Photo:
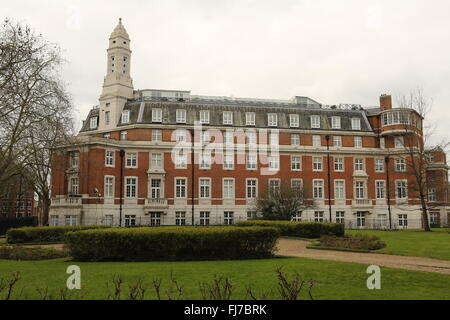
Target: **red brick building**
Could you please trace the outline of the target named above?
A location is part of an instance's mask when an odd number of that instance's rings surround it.
[[[140,224],[228,224],[254,215],[252,210],[255,199],[267,190],[279,188],[283,183],[303,187],[317,207],[297,213],[296,220],[326,221],[331,220],[345,223],[349,227],[387,227],[390,220],[393,227],[421,227],[420,202],[414,186],[415,180],[405,161],[405,144],[422,142],[422,118],[414,110],[393,108],[390,95],[381,95],[379,107],[363,108],[357,105],[326,106],[306,97],[297,96],[289,100],[254,99],[192,95],[188,90],[134,90],[130,72],[131,60],[130,39],[120,20],[109,40],[107,71],[99,104],[91,110],[74,144],[62,148],[54,160],[50,224],[90,224],[97,223],[129,225]],[[444,151],[435,149],[430,152],[435,160],[429,170],[433,178],[432,195],[434,222],[447,223],[447,166]]]

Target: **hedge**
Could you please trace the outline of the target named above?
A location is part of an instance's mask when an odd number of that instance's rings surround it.
[[[272,257],[279,232],[276,228],[260,227],[254,227],[244,228],[232,226],[222,227],[195,227],[186,226],[182,227],[158,227],[118,228],[91,230],[76,232],[70,232],[65,235],[65,243],[75,261],[121,261],[192,260],[239,259],[264,258]]]
[[[275,227],[279,229],[282,236],[287,236],[307,238],[319,238],[323,235],[344,236],[344,224],[332,223],[304,222],[286,221],[247,220],[249,221],[242,221],[237,223],[238,226],[256,226]]]
[[[26,227],[9,229],[6,234],[7,242],[11,244],[22,243],[30,243],[53,242],[62,242],[64,239],[64,234],[68,232],[85,230],[89,229],[108,228],[108,226],[90,225],[81,225],[77,226],[61,226],[47,227]]]
[[[20,218],[12,217],[0,217],[0,235],[5,235],[8,230],[12,228],[17,228],[27,226],[36,226],[38,221],[37,222],[37,217],[24,217]]]

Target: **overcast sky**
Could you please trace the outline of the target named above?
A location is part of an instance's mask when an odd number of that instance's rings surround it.
[[[421,1],[305,0],[148,0],[110,1],[90,0],[27,0],[2,1],[0,14],[25,23],[62,47],[67,62],[63,75],[73,96],[79,118],[85,118],[90,108],[97,103],[106,69],[106,51],[109,36],[120,17],[131,38],[132,57],[131,70],[135,89],[153,88],[190,90],[194,94],[287,99],[295,95],[308,96],[324,104],[353,103],[368,106],[378,105],[379,95],[387,92],[395,97],[421,86],[426,95],[433,99],[432,121],[437,123],[439,135],[450,139],[450,0]]]

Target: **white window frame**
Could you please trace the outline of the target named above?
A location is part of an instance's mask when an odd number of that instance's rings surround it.
[[[187,154],[183,153],[181,154],[177,152],[176,154],[175,152],[175,169],[186,169],[187,167]]]
[[[254,199],[258,197],[258,179],[254,178],[247,178],[246,181],[246,198],[249,199]],[[250,186],[249,183],[252,183]]]
[[[223,124],[226,125],[233,125],[233,112],[231,111],[223,111]]]
[[[395,180],[395,193],[396,199],[403,200],[407,200],[408,198],[408,184],[406,179],[398,179],[400,180]],[[404,188],[404,197],[403,194],[400,198],[399,193],[399,183],[403,183],[402,184],[401,188]]]
[[[337,172],[344,172],[345,168],[345,162],[343,157],[335,157],[333,162],[334,164],[334,171]],[[337,161],[338,160],[340,161]]]
[[[336,147],[342,147],[342,136],[333,136],[333,146]]]
[[[153,108],[152,111],[152,122],[158,123],[162,123],[162,109],[160,108]]]
[[[351,122],[352,130],[361,130],[361,119],[359,118],[351,118]]]
[[[126,124],[130,122],[130,110],[123,110],[121,116],[121,122],[122,124]]]
[[[156,169],[162,169],[163,167],[163,154],[161,153],[151,153],[151,168]]]
[[[247,112],[245,113],[246,117],[246,125],[249,126],[254,126],[255,124],[255,112]]]
[[[313,179],[313,198],[316,199],[324,199],[324,180],[322,179]]]
[[[108,167],[115,167],[115,151],[111,150],[105,150],[105,166]]]
[[[98,125],[98,122],[97,117],[91,117],[90,120],[90,129],[96,129]]]
[[[291,145],[300,146],[300,134],[291,134]]]
[[[161,129],[152,129],[152,141],[154,141],[158,142],[162,141],[162,133]]]
[[[249,170],[257,170],[258,164],[258,158],[256,153],[254,154],[248,154],[246,158],[246,169]],[[254,161],[250,161],[251,158],[254,158]]]
[[[363,158],[354,158],[354,171],[365,171],[365,159]]]
[[[299,126],[299,115],[297,114],[290,114],[289,117],[290,127],[293,128],[298,128]]]
[[[187,198],[188,191],[187,182],[187,178],[183,177],[175,177],[174,180],[174,186],[175,184],[174,192],[174,198],[179,199],[183,199]],[[183,181],[183,183],[178,184],[178,181]]]
[[[301,171],[302,169],[302,160],[301,156],[297,155],[293,156],[291,154],[291,171]]]
[[[362,148],[363,146],[362,137],[360,136],[354,136],[354,147],[357,148]]]
[[[120,140],[125,141],[123,140],[127,140],[127,132],[125,129],[124,131],[120,131]]]
[[[278,124],[277,113],[268,113],[267,116],[267,123],[269,127],[277,127]]]
[[[114,198],[115,186],[115,176],[107,175],[105,175],[104,178],[104,197],[107,198]],[[108,180],[109,180],[112,179],[112,180],[111,184]]]
[[[395,172],[406,172],[406,162],[404,158],[399,158],[395,159]]]
[[[138,153],[136,152],[126,152],[125,161],[125,168],[137,168],[138,166]],[[134,155],[134,159],[132,159],[131,155]],[[129,159],[131,163],[129,165]]]
[[[312,143],[313,147],[321,147],[321,136],[319,135],[313,135],[312,138]]]
[[[186,109],[177,109],[176,112],[176,123],[186,123],[187,114]]]
[[[233,178],[223,178],[222,185],[222,197],[225,199],[234,199],[235,197],[235,179]],[[227,186],[225,185],[229,183],[231,182],[231,184]]]
[[[386,198],[386,181],[384,180],[375,180],[375,198],[378,200],[382,200]]]
[[[323,157],[319,157],[313,156],[312,159],[313,171],[315,172],[319,172],[323,171]],[[321,161],[316,161],[319,159]]]
[[[210,120],[210,115],[209,110],[200,110],[199,113],[199,122],[202,124],[209,124]]]
[[[319,115],[312,115],[310,119],[311,128],[314,129],[320,129],[321,127],[321,120]]]
[[[355,181],[354,189],[355,199],[359,199],[359,200],[363,199],[367,199],[366,184],[366,182],[364,181]]]
[[[200,177],[199,180],[199,198],[204,199],[210,199],[211,197],[211,178],[204,177]]]
[[[343,179],[335,179],[334,182],[334,198],[339,200],[343,200],[346,199],[345,180]],[[342,183],[341,187],[337,185],[340,184]]]
[[[278,155],[276,156],[270,156],[268,157],[269,163],[269,170],[273,170],[276,171],[280,169],[280,156]]]
[[[234,168],[234,153],[232,154],[224,154],[223,157],[223,169],[226,170],[233,170]]]
[[[124,193],[125,193],[124,197],[127,198],[137,198],[138,196],[138,177],[136,176],[126,176],[125,178],[124,176],[125,182]],[[128,183],[134,180],[135,181],[134,184],[130,183]],[[134,190],[133,191],[133,187],[134,185]],[[130,181],[127,180],[131,179],[130,180]],[[134,192],[134,196],[133,194]]]
[[[375,169],[374,167],[374,171],[380,173],[384,172],[384,159],[376,158],[374,163]],[[381,162],[381,166],[380,164]]]
[[[341,129],[341,117],[337,116],[333,116],[332,115],[331,120],[332,129]]]

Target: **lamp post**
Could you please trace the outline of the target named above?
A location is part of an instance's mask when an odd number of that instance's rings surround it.
[[[125,152],[122,148],[119,152],[119,154],[121,159],[120,170],[120,197],[119,216],[119,227],[123,226],[122,225],[122,211],[123,193],[123,169]]]
[[[194,137],[195,139],[194,132],[195,134],[194,129],[190,129],[191,137],[191,216],[192,214],[191,221],[193,227],[195,223],[194,212],[195,214],[194,196],[195,186],[195,182],[194,177],[195,179],[194,164]]]
[[[331,201],[331,182],[330,163],[330,159],[329,144],[330,136],[328,135],[325,136],[327,147],[327,169],[328,189],[328,193],[329,217],[329,221],[331,224],[332,220],[332,216]]]
[[[389,224],[389,228],[391,231],[392,227],[392,223],[390,199],[390,187],[389,170],[389,166],[390,160],[389,156],[387,156],[385,157],[386,169],[387,188],[387,202],[388,208]]]

